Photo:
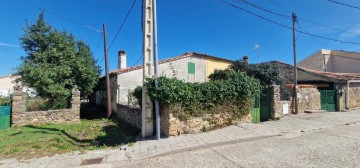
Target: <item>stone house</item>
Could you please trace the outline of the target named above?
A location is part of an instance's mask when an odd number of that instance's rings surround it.
[[[298,84],[303,85],[309,85],[313,86],[321,93],[319,98],[321,99],[321,109],[327,110],[325,106],[332,106],[333,111],[343,111],[351,109],[360,108],[360,99],[358,95],[360,94],[360,73],[343,73],[329,72],[325,72],[321,70],[315,70],[298,66],[297,73],[298,71]],[[281,74],[285,76],[289,76],[288,83],[292,84],[293,66],[279,61],[273,61],[270,63],[277,64],[281,69]],[[312,94],[307,94],[307,96],[301,98],[309,100],[311,95]],[[312,90],[311,93],[314,94],[318,94]],[[315,108],[310,110],[316,110]]]
[[[205,82],[209,81],[208,76],[215,71],[219,70],[223,70],[229,67],[233,62],[233,61],[205,54],[193,52],[188,52],[181,55],[159,61],[159,74],[162,76],[175,77],[186,82]],[[131,111],[130,107],[136,107],[137,103],[132,95],[132,92],[135,88],[143,83],[143,66],[141,65],[130,67],[126,67],[126,55],[125,51],[118,51],[118,69],[111,72],[110,75],[111,99],[113,112],[117,113],[119,111]],[[90,100],[98,105],[105,106],[106,104],[106,94],[105,90],[106,88],[105,77],[101,77],[99,86],[95,90]]]
[[[319,71],[327,72],[344,73],[360,73],[360,53],[358,52],[352,52],[336,50],[328,50],[322,49],[312,55],[309,56],[298,63],[298,66],[302,67]]]

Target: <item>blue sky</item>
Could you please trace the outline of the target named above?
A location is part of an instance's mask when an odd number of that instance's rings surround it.
[[[278,60],[289,63],[293,63],[292,36],[292,31],[232,7],[217,0],[157,0],[158,12],[158,25],[159,59],[163,59],[176,56],[189,51],[204,53],[233,60],[240,58],[244,55],[248,55],[251,62],[258,62],[258,56],[262,61]],[[247,1],[282,15],[291,15],[290,11],[295,12],[299,18],[299,29],[318,35],[344,41],[359,42],[359,36],[353,34],[360,34],[360,10],[343,6],[324,0],[247,0]],[[114,37],[133,1],[134,0],[50,0],[21,0],[75,21],[101,30],[103,22],[107,24],[108,42],[110,44]],[[0,0],[0,76],[12,73],[14,68],[20,64],[19,57],[25,54],[18,39],[22,34],[22,28],[25,24],[25,21],[34,22],[38,15],[40,10],[20,2],[19,0]],[[110,71],[117,68],[117,50],[126,50],[128,66],[132,66],[140,58],[142,51],[141,10],[141,0],[137,0],[134,8],[122,30],[109,51],[110,63]],[[46,12],[45,20],[55,28],[71,32],[78,38],[86,41],[90,46],[95,57],[100,61],[103,57],[103,47],[100,39],[101,33]],[[345,44],[308,36],[304,34],[298,34],[297,47],[298,61],[322,48],[354,51],[360,49],[360,45]],[[227,0],[230,2],[250,11],[287,26],[291,26],[291,20],[268,13],[252,7],[237,0]],[[307,22],[306,20],[312,21],[347,31],[352,33],[345,33]],[[336,0],[338,1],[360,7],[360,2],[356,0]],[[255,44],[260,44],[261,49],[256,51],[253,49]],[[104,62],[99,66],[104,67]]]

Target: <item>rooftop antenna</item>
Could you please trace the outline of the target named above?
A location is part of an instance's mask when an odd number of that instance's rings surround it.
[[[260,52],[261,46],[259,44],[255,44],[253,50],[258,51],[257,53],[258,57],[258,62],[260,65]]]

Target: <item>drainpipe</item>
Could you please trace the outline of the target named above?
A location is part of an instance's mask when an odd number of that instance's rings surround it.
[[[350,81],[347,81],[346,88],[346,102],[345,106],[346,110],[349,110],[349,89]]]

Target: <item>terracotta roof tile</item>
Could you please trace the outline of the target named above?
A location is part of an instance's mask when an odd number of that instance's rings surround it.
[[[360,73],[343,73],[327,72],[315,70],[310,69],[302,67],[298,67],[298,68],[308,72],[314,73],[316,74],[330,78],[332,78],[338,80],[359,80],[360,78]]]

